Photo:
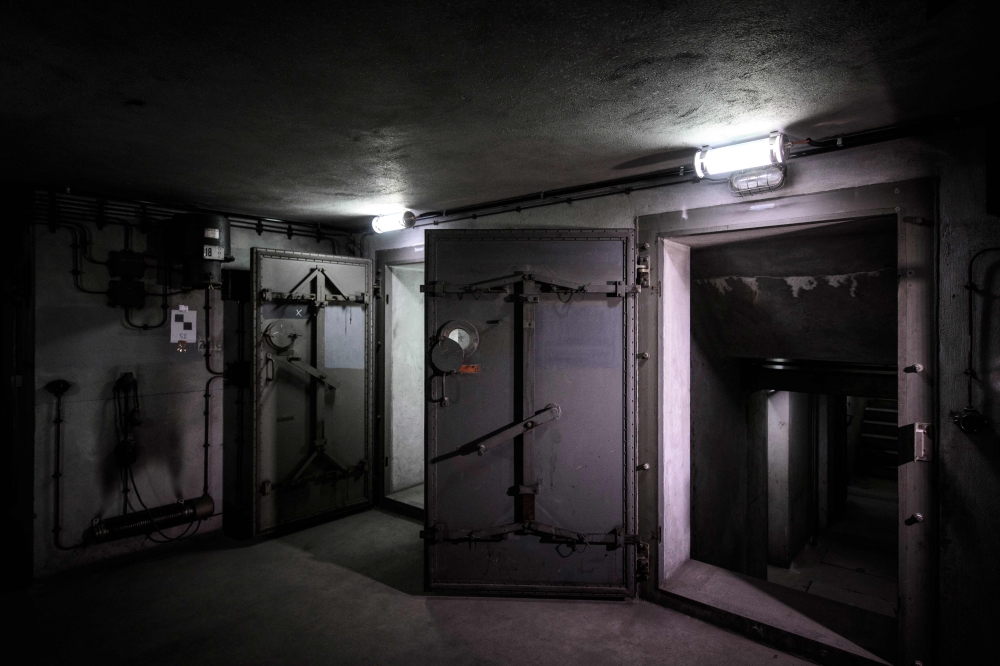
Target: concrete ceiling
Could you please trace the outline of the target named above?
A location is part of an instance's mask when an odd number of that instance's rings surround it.
[[[260,215],[356,226],[379,211],[440,209],[673,166],[695,146],[728,142],[782,128],[796,136],[826,136],[983,103],[986,92],[974,64],[986,62],[988,2],[911,0],[850,0],[794,3],[746,1],[628,2],[461,2],[241,3],[224,12],[206,3],[5,3],[0,12],[0,178],[135,194]]]

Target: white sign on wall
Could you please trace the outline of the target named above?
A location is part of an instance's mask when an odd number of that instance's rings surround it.
[[[170,330],[171,334],[170,341],[172,343],[186,342],[187,343],[195,343],[197,340],[197,312],[188,310],[188,307],[182,305],[176,310],[170,311]]]

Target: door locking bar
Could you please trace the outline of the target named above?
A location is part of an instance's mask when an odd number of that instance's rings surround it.
[[[301,302],[306,301],[315,303],[319,307],[328,303],[341,302],[368,304],[367,294],[360,293],[352,297],[347,295],[330,277],[322,267],[315,266],[297,283],[287,292],[276,292],[269,289],[262,290],[261,295],[263,301],[292,301]],[[315,276],[320,276],[332,286],[337,293],[329,294],[321,297],[314,293],[296,293],[295,290]]]
[[[461,295],[468,294],[475,295],[491,293],[499,294],[510,293],[514,285],[531,282],[541,288],[541,293],[565,294],[570,293],[588,293],[605,294],[616,297],[624,297],[628,294],[641,292],[641,286],[637,284],[629,285],[622,281],[610,282],[602,285],[580,284],[553,277],[528,273],[516,273],[510,276],[464,285],[456,285],[448,283],[434,283],[420,286],[422,292],[431,295]]]
[[[608,533],[580,533],[534,521],[524,521],[478,530],[448,530],[445,525],[439,523],[429,530],[421,530],[420,537],[431,542],[440,541],[460,542],[465,541],[499,541],[514,533],[537,536],[564,543],[606,545],[614,550],[628,545],[638,545],[640,540],[638,535],[625,534],[624,529],[619,527]]]
[[[315,304],[321,306],[331,303],[367,304],[368,300],[366,295],[360,294],[353,297],[341,295],[327,295],[321,299],[312,293],[276,292],[265,288],[261,293],[261,299],[266,302],[298,302]]]
[[[332,390],[339,387],[329,380],[325,374],[310,364],[303,362],[300,357],[290,356],[288,357],[280,356],[275,357],[281,360],[293,367],[299,368],[323,383],[327,388]]]
[[[356,465],[349,467],[342,465],[325,451],[325,440],[312,445],[310,452],[293,470],[287,479],[279,484],[278,488],[285,489],[295,486],[306,471],[312,466],[318,467],[322,472],[315,480],[320,483],[351,477],[357,479],[363,475],[367,467],[364,460],[359,461]]]

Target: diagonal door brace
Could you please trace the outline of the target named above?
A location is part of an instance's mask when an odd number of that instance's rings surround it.
[[[317,368],[303,361],[300,357],[292,356],[276,356],[275,358],[283,361],[293,367],[301,369],[321,382],[330,390],[340,388]]]
[[[559,406],[554,404],[550,404],[529,418],[505,427],[493,433],[472,441],[457,448],[450,453],[444,454],[431,460],[432,464],[459,455],[467,455],[475,452],[481,456],[488,450],[502,443],[509,441],[522,434],[527,430],[533,429],[546,422],[560,418],[561,410]]]

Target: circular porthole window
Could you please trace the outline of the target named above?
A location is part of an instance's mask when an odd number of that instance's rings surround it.
[[[276,321],[268,325],[264,332],[264,337],[273,348],[278,351],[284,351],[292,347],[298,335],[290,324],[284,321]]]
[[[459,320],[454,320],[447,323],[441,330],[440,337],[450,339],[457,343],[462,350],[464,359],[468,359],[475,352],[478,347],[479,341],[479,335],[477,330],[470,322]]]

